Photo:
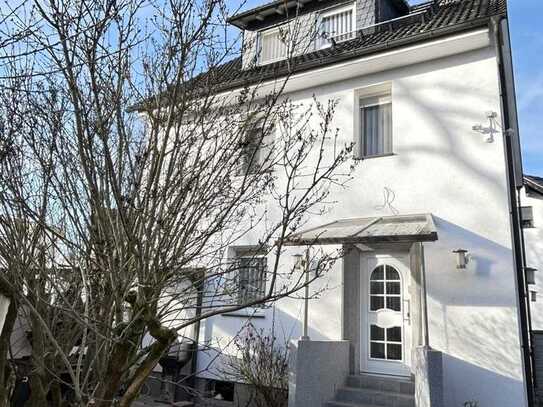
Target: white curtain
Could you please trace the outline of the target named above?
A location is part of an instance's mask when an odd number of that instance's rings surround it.
[[[361,109],[362,117],[362,136],[363,156],[372,156],[392,153],[392,108],[391,103],[377,105],[364,107]]]

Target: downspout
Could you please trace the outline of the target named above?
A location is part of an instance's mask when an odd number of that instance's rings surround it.
[[[421,295],[423,318],[423,345],[426,349],[430,349],[429,328],[428,314],[427,295],[426,269],[425,261],[425,257],[424,244],[420,243],[421,269],[421,283],[422,295]]]
[[[534,407],[533,363],[529,333],[528,309],[526,292],[527,282],[523,264],[524,254],[524,248],[521,233],[519,206],[517,199],[518,193],[515,180],[515,173],[512,135],[516,133],[512,128],[513,124],[511,118],[512,113],[507,91],[507,77],[504,65],[504,55],[501,45],[507,40],[504,36],[501,26],[502,16],[491,19],[492,28],[496,50],[496,56],[498,64],[499,82],[504,134],[504,143],[507,172],[507,182],[510,210],[510,218],[512,233],[513,254],[516,271],[516,282],[518,297],[518,310],[521,334],[521,343],[528,407]]]
[[[191,369],[190,373],[189,386],[194,392],[192,397],[194,400],[196,393],[196,377],[198,366],[199,340],[200,334],[201,320],[199,319],[202,313],[202,309],[204,290],[204,281],[203,277],[196,286],[197,292],[196,315],[197,321],[194,327],[194,340],[192,356],[191,363]]]

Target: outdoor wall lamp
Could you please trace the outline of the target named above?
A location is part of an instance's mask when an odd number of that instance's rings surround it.
[[[464,249],[458,249],[453,251],[457,256],[457,269],[466,269],[466,267],[469,262],[468,251]]]
[[[536,284],[535,277],[535,271],[536,273],[537,269],[531,267],[527,267],[525,268],[527,283],[530,284]]]
[[[489,111],[484,113],[489,122],[489,126],[485,126],[482,124],[477,124],[472,126],[472,130],[479,133],[487,136],[486,143],[490,143],[494,142],[494,134],[497,133],[496,122],[498,116],[497,112]]]

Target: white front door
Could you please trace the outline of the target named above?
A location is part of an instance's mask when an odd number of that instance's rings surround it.
[[[390,255],[362,255],[361,286],[361,306],[362,310],[361,333],[361,370],[366,372],[384,374],[410,376],[411,340],[409,286],[410,281],[409,260],[408,255]]]

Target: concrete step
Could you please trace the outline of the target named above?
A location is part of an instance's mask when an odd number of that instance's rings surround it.
[[[353,403],[336,401],[330,401],[325,404],[325,407],[383,407],[374,405],[366,404]]]
[[[415,391],[415,382],[409,378],[386,376],[363,374],[358,375],[352,375],[347,377],[347,387],[376,390],[401,394],[414,395]]]
[[[387,407],[415,407],[415,400],[413,395],[398,392],[378,390],[366,388],[346,387],[339,387],[333,401],[345,402],[354,404],[371,405]]]

